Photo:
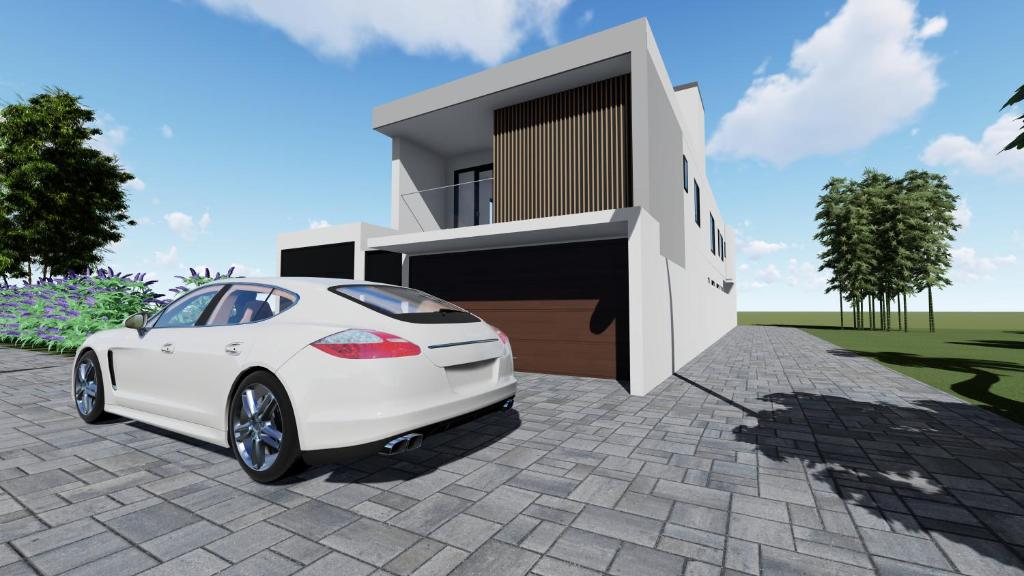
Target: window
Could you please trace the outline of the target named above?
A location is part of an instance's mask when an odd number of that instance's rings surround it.
[[[454,210],[453,219],[454,227],[459,227],[493,223],[493,164],[488,164],[471,168],[457,170],[454,174]]]
[[[721,251],[721,257],[723,261],[726,259],[726,250],[727,244],[723,238],[722,242]]]
[[[724,238],[720,230],[718,233],[718,250],[720,258],[724,261],[725,256],[724,251]]]
[[[684,191],[689,193],[689,181],[688,166],[688,162],[686,157],[684,154],[683,159],[683,167]]]
[[[717,239],[716,234],[715,219],[713,215],[709,214],[710,222],[710,245],[711,253],[714,254],[716,253],[716,243]]]
[[[191,292],[187,293],[171,304],[160,314],[153,326],[157,328],[190,327],[195,326],[211,302],[223,290],[224,284],[199,288]]]
[[[281,289],[269,286],[251,285],[232,285],[220,300],[210,317],[207,326],[220,326],[244,324],[261,321],[270,318],[294,305],[298,297]]]
[[[699,186],[695,180],[694,183],[694,207],[695,221],[698,226],[702,225],[701,224],[701,205],[700,190]]]
[[[458,323],[479,322],[478,318],[455,305],[420,291],[404,287],[383,285],[340,285],[331,288],[331,291],[375,311],[403,321],[419,323]]]

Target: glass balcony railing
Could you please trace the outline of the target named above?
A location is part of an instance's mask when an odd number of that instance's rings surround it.
[[[494,223],[493,177],[488,177],[466,180],[455,184],[401,193],[401,199],[422,230],[457,228]]]

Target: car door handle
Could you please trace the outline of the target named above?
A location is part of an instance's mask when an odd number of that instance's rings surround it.
[[[174,352],[174,345],[171,343],[167,343],[162,346],[161,347],[161,352],[168,354],[173,354]]]
[[[240,350],[241,342],[235,342],[229,344],[225,346],[225,353],[232,355],[236,355],[240,354]]]

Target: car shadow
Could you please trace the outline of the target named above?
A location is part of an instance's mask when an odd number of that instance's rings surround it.
[[[883,363],[898,366],[918,368],[930,368],[963,374],[965,378],[949,387],[953,392],[977,402],[987,409],[1018,423],[1024,424],[1024,402],[1002,396],[992,391],[993,387],[1000,382],[1002,377],[998,372],[1024,372],[1024,365],[1018,363],[997,360],[920,356],[915,354],[889,351],[880,352],[852,351],[840,349],[829,349],[830,354],[843,357],[860,356],[871,358]]]
[[[816,494],[817,507],[828,507],[828,498],[839,497],[859,525],[908,535],[945,540],[950,548],[959,549],[957,560],[966,556],[967,550],[1009,570],[1024,570],[1024,531],[1024,494],[1018,491],[1024,480],[1024,462],[1020,456],[1024,443],[1024,429],[968,403],[922,400],[899,405],[838,396],[797,392],[770,393],[744,406],[711,392],[717,397],[741,409],[754,424],[733,427],[732,440],[756,445],[759,457],[771,460],[775,469],[783,468],[791,475],[803,468]]]
[[[210,452],[234,459],[234,454],[230,449],[202,440],[183,435],[172,431],[135,420],[130,420],[123,417],[110,415],[103,423],[112,423],[127,422],[127,425],[156,435],[163,436],[167,438],[193,446],[202,448]]]
[[[391,456],[373,455],[352,458],[340,457],[331,462],[314,466],[301,473],[283,478],[273,484],[286,485],[299,483],[318,477],[326,476],[325,481],[332,483],[354,483],[370,485],[389,485],[415,479],[484,450],[503,439],[521,426],[518,410],[512,409],[508,411],[496,411],[467,420],[458,420],[426,431],[421,448]]]

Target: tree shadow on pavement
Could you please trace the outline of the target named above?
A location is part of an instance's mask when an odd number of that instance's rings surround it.
[[[935,539],[962,572],[983,574],[1022,573],[1024,569],[1024,429],[976,406],[954,401],[921,400],[899,405],[828,395],[790,392],[768,394],[742,408],[755,424],[734,427],[734,440],[755,444],[760,454],[776,463],[767,466],[796,473],[802,468],[807,474],[819,508],[826,509],[842,500],[858,526]]]
[[[835,349],[828,352],[837,356],[862,356],[872,358],[884,364],[917,368],[929,368],[964,374],[966,378],[952,385],[950,389],[957,394],[975,401],[990,410],[1017,423],[1024,424],[1024,402],[1002,396],[992,391],[993,386],[999,383],[1001,379],[999,372],[1024,372],[1024,365],[1012,362],[979,359],[921,356],[914,354],[898,352],[883,352],[851,351]]]

